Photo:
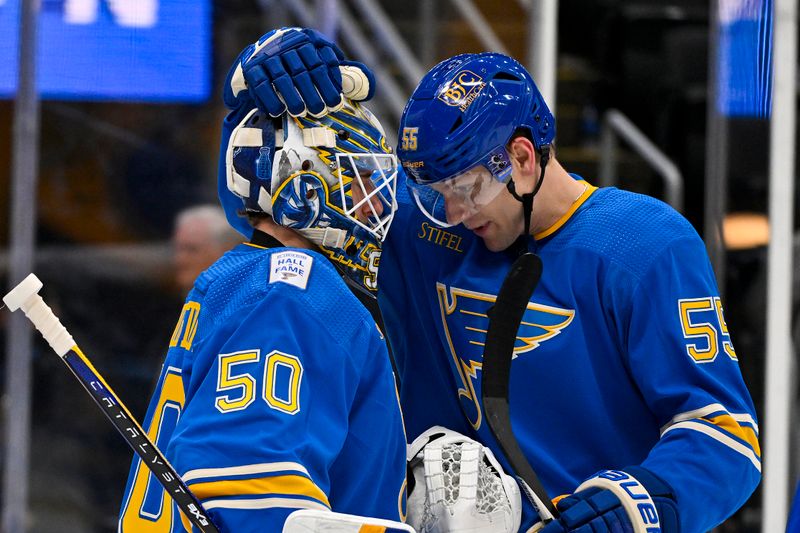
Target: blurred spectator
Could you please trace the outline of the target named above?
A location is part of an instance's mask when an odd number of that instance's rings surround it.
[[[179,212],[175,220],[175,225],[172,238],[174,250],[173,260],[175,282],[182,294],[188,293],[198,275],[211,265],[224,253],[242,240],[242,236],[232,229],[228,223],[222,209],[217,205],[208,204],[191,207]]]

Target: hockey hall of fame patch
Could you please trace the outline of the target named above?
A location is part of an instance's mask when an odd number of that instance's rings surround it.
[[[271,259],[269,283],[281,282],[296,286],[304,290],[306,289],[309,276],[313,261],[313,257],[305,253],[294,251],[284,251],[272,253]]]

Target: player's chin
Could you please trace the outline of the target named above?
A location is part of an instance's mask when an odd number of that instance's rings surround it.
[[[476,236],[482,239],[486,248],[493,252],[499,252],[505,250],[515,239],[508,236],[496,222],[492,221],[487,221],[479,225],[472,225],[467,222],[465,224]]]
[[[500,252],[505,250],[513,243],[515,239],[509,239],[504,236],[499,236],[492,232],[487,232],[482,235],[480,235],[487,249],[493,252]]]

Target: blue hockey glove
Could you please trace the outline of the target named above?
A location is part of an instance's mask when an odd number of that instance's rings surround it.
[[[364,64],[344,59],[344,55],[337,45],[315,30],[289,27],[271,31],[243,51],[233,65],[227,77],[224,92],[224,101],[229,108],[234,109],[241,105],[243,98],[250,98],[260,110],[276,117],[287,111],[293,116],[302,116],[308,113],[316,117],[341,109],[344,97],[358,101],[368,100],[373,96],[375,83],[373,74]]]
[[[561,514],[558,520],[551,522],[539,532],[544,533],[679,533],[678,511],[672,489],[653,473],[641,467],[631,466],[621,470],[608,470],[600,472],[580,485],[576,492],[558,502],[557,508]]]

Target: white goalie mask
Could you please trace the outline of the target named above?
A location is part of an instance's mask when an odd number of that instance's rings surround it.
[[[294,229],[318,245],[343,272],[360,286],[374,295],[381,243],[388,231],[396,209],[397,160],[386,142],[382,126],[364,106],[348,101],[340,111],[319,118],[286,116],[274,119],[256,109],[247,114],[231,134],[226,156],[226,189],[240,199],[238,209],[269,214],[277,224]],[[223,206],[228,208],[223,197]]]

